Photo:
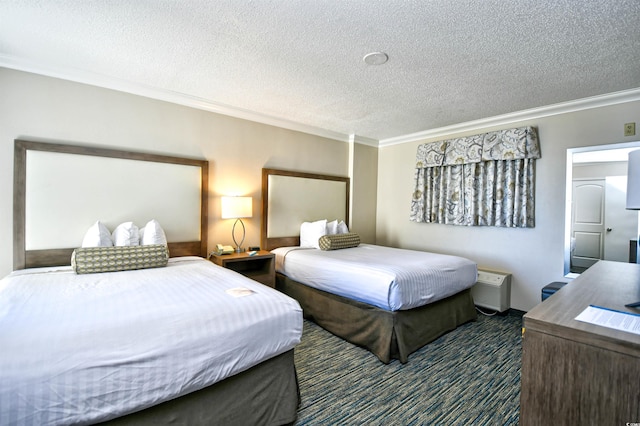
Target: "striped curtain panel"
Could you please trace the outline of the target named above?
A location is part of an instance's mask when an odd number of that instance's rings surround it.
[[[520,227],[525,228],[534,227],[535,160],[541,157],[536,129],[532,127],[522,127],[461,138],[422,144],[418,147],[415,174],[415,185],[412,199],[410,220],[417,222],[472,226]]]

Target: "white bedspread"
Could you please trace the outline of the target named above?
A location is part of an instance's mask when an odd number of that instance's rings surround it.
[[[77,275],[67,267],[48,272],[41,268],[15,272],[0,281],[0,425],[86,424],[111,419],[203,388],[293,348],[300,340],[302,332],[302,312],[296,300],[199,257],[171,258],[168,267],[124,272]],[[225,291],[233,288],[245,288],[254,292],[246,297],[233,297]]]
[[[276,271],[299,282],[318,289],[373,305],[389,311],[405,310],[424,305],[443,299],[473,286],[477,280],[477,264],[462,257],[365,244],[361,244],[357,247],[331,251],[294,247],[284,247],[273,250],[276,255]]]

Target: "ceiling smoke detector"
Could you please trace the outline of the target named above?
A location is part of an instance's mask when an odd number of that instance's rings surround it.
[[[364,56],[363,61],[364,59],[364,62],[370,65],[381,65],[387,62],[389,58],[387,54],[383,52],[373,52]]]

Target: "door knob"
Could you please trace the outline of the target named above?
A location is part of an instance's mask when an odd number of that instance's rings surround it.
[[[612,228],[606,228],[607,233],[608,232],[611,232],[612,230]]]

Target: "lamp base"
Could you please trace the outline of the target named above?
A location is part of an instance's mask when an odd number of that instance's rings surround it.
[[[232,230],[232,237],[233,241],[236,246],[236,250],[235,248],[236,253],[240,253],[244,252],[244,250],[241,246],[244,241],[245,237],[245,228],[244,224],[241,219],[238,218],[234,223]],[[238,222],[241,224],[242,228],[242,238],[239,244],[237,241],[235,237],[235,229]]]

